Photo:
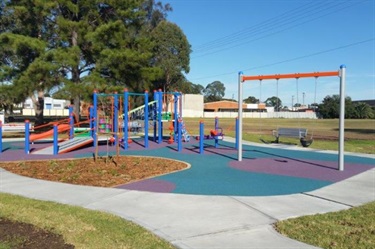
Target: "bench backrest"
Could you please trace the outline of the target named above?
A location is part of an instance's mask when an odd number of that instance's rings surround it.
[[[300,137],[298,138],[305,137],[307,134],[307,129],[305,128],[278,128],[277,131],[278,135],[281,136]]]

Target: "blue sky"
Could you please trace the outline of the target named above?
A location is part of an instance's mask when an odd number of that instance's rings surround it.
[[[255,75],[331,71],[339,70],[340,65],[345,64],[347,69],[346,94],[354,100],[375,99],[375,0],[212,0],[163,0],[164,3],[171,3],[173,10],[168,16],[168,20],[177,24],[184,32],[192,47],[190,71],[186,76],[189,81],[205,86],[217,80],[222,82],[226,86],[225,97],[237,99],[238,72],[243,71],[245,75]],[[315,98],[319,104],[325,96],[339,93],[339,77],[322,77],[317,80],[316,96],[315,93],[315,78],[301,79],[296,83],[295,79],[279,81],[279,97],[285,105],[291,106],[292,101],[306,104],[313,103]],[[247,81],[244,86],[244,97],[253,96],[262,100],[276,95],[276,80],[262,81],[262,86],[256,81]]]

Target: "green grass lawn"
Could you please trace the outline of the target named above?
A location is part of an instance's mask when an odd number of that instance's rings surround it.
[[[83,208],[43,201],[39,201],[12,195],[0,193],[0,217],[32,224],[40,228],[62,235],[67,243],[72,244],[79,248],[164,248],[175,248],[170,244],[160,239],[139,226],[115,216],[103,212],[87,210]],[[338,212],[300,217],[278,222],[274,226],[281,234],[305,243],[323,248],[358,249],[372,248],[375,243],[375,201],[365,205]],[[7,243],[3,243],[0,237],[0,248],[8,248]]]
[[[77,248],[137,248],[142,249],[149,248],[155,249],[174,248],[172,245],[149,232],[145,229],[133,223],[113,215],[102,212],[89,210],[79,207],[72,206],[43,201],[39,201],[12,195],[0,193],[0,216],[11,220],[25,222],[55,233],[61,234],[66,242],[73,245]],[[2,243],[0,237],[0,248],[7,248],[6,243]]]
[[[278,222],[275,226],[280,233],[299,241],[319,247],[329,249],[339,248],[342,249],[365,249],[374,248],[375,242],[375,201],[361,206],[352,208],[348,210],[337,212],[307,216],[296,218]]]
[[[247,118],[243,120],[243,139],[247,141],[259,143],[263,140],[270,143],[276,139],[272,135],[272,131],[280,127],[300,128],[308,128],[308,139],[314,139],[310,148],[325,150],[338,150],[339,124],[339,119],[320,119],[316,120],[312,119],[263,119]],[[356,120],[348,118],[345,122],[345,151],[371,154],[375,154],[375,119]],[[205,125],[205,134],[209,134],[210,130],[214,129],[214,118],[184,118],[187,129],[190,134],[199,134],[199,121],[203,121]],[[223,132],[226,136],[235,137],[235,118],[219,118],[219,125],[223,130]],[[279,142],[283,143],[300,145],[298,139],[281,137]]]
[[[67,242],[81,248],[173,248],[173,246],[134,224],[112,215],[100,212],[87,210],[82,208],[35,200],[0,193],[0,216],[14,220],[29,223],[62,235]],[[309,216],[283,221],[276,224],[277,230],[290,237],[313,245],[325,248],[372,248],[375,243],[375,201],[362,206],[339,212]],[[338,150],[338,120],[311,120],[305,119],[301,120],[283,119],[244,119],[243,126],[243,138],[248,141],[259,142],[261,138],[266,141],[273,141],[272,130],[282,127],[298,127],[307,128],[314,141],[310,147],[325,150]],[[345,120],[345,151],[375,154],[375,120]],[[185,118],[184,121],[190,134],[199,134],[199,121],[203,120],[205,124],[205,134],[209,134],[210,130],[214,129],[214,119]],[[235,137],[234,119],[219,119],[219,125],[227,136]],[[282,138],[282,143],[298,144],[298,139]],[[164,125],[165,130],[164,134],[168,134],[168,125]]]

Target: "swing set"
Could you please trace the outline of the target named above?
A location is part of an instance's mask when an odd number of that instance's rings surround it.
[[[309,139],[308,137],[308,128],[303,128],[298,125],[298,128],[292,127],[278,127],[274,131],[273,129],[272,134],[276,139],[271,143],[279,143],[281,137],[298,138],[300,142],[303,147],[308,147],[312,144],[313,140],[313,130]],[[276,76],[276,101],[275,110],[277,114],[280,110],[279,97],[279,81],[280,77]],[[262,84],[263,76],[256,78],[255,76],[251,76],[251,80],[259,79],[259,103],[262,103]],[[297,103],[299,103],[298,97],[299,95],[299,78],[301,77],[296,77],[296,89]],[[318,76],[315,76],[315,84],[314,103],[316,103],[316,96],[317,82]],[[261,136],[262,132],[261,131],[261,125],[260,123],[259,128],[260,137],[259,140],[264,143],[269,144],[269,142],[265,141]],[[297,111],[298,115],[298,121],[301,113]],[[259,117],[262,118],[261,112],[259,112]],[[292,104],[292,112],[293,110],[293,102]]]
[[[275,74],[273,75],[244,76],[242,72],[239,72],[238,77],[238,115],[239,119],[238,140],[238,161],[242,161],[242,139],[243,121],[242,123],[243,109],[242,103],[243,97],[243,83],[246,81],[251,81],[258,80],[256,81],[269,80],[277,80],[277,84],[280,79],[297,79],[297,90],[298,88],[298,78],[310,78],[315,77],[316,80],[319,77],[327,77],[338,76],[340,79],[340,108],[339,131],[339,150],[338,169],[343,172],[344,168],[344,130],[345,108],[345,85],[346,65],[341,65],[339,71],[314,72],[308,73]],[[284,135],[291,135],[300,137],[302,146],[304,141],[306,146],[311,145],[312,140],[306,142],[305,138],[307,131],[303,134],[299,130],[297,135],[297,128],[292,130],[285,130]],[[278,133],[278,137],[283,134]]]

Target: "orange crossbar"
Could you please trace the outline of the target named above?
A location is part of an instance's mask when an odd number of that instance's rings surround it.
[[[251,76],[241,76],[241,82],[243,82],[249,80],[261,80],[278,79],[297,78],[319,77],[338,76],[339,76],[339,71],[331,71],[329,72],[318,72],[304,73],[284,74],[265,75]]]

